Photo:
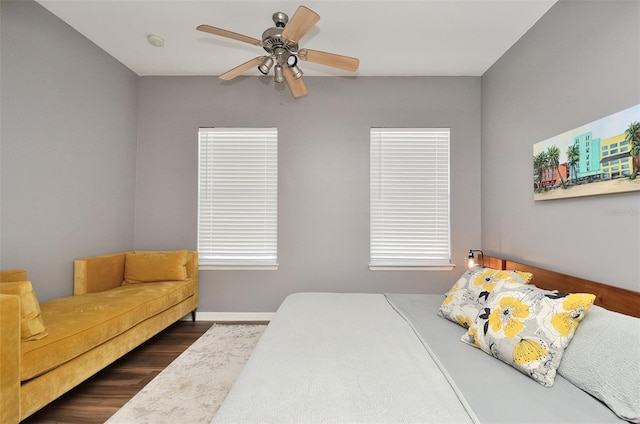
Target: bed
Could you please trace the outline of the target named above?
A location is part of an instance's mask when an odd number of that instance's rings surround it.
[[[640,422],[640,293],[610,286],[498,258],[485,257],[485,267],[467,271],[445,296],[419,294],[295,293],[283,302],[215,417],[214,423],[599,423]],[[463,317],[467,301],[480,299],[479,312],[471,319]],[[549,313],[545,307],[562,308]],[[459,308],[450,309],[460,299]]]

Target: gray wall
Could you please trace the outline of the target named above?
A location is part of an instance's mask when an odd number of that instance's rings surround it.
[[[468,248],[480,246],[480,77],[361,78],[305,77],[309,96],[295,101],[288,92],[278,93],[271,78],[240,78],[226,84],[214,77],[142,77],[139,86],[139,105],[135,245],[137,249],[196,247],[197,211],[197,131],[199,126],[277,126],[279,134],[279,269],[275,271],[200,271],[200,311],[235,312],[273,312],[286,295],[296,291],[391,292],[438,293],[448,289],[463,271],[463,259]],[[452,240],[454,260],[458,266],[452,271],[368,271],[369,236],[369,129],[376,126],[451,127],[451,166]]]
[[[0,269],[23,268],[27,270],[40,301],[71,294],[73,287],[73,259],[80,257],[127,249],[133,246],[135,183],[137,76],[132,72],[36,3],[31,1],[4,1],[0,3],[1,52],[0,215]]]
[[[278,94],[271,79],[241,78],[226,84],[213,77],[138,77],[34,2],[1,2],[1,10],[0,268],[27,268],[41,301],[71,293],[73,258],[133,248],[148,249],[196,248],[197,130],[199,126],[277,126],[280,132],[279,271],[201,271],[201,311],[272,311],[287,294],[300,290],[442,292],[460,275],[466,250],[471,247],[625,287],[640,289],[640,193],[631,193],[534,203],[531,191],[532,144],[640,102],[639,7],[637,2],[560,2],[481,78],[306,78],[310,95],[294,101],[288,93]],[[368,134],[370,126],[450,126],[452,130],[452,223],[453,255],[458,267],[452,272],[372,272],[368,270]],[[482,134],[482,175],[479,167]],[[610,210],[627,211],[617,215]]]
[[[586,278],[636,290],[640,290],[640,192],[534,202],[532,190],[532,145],[543,140],[640,103],[640,3],[627,1],[560,1],[512,48],[482,77],[482,242],[485,251]]]

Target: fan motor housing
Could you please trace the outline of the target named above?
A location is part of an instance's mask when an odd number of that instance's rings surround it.
[[[265,51],[273,55],[275,49],[279,47],[287,50],[291,52],[296,52],[298,49],[298,43],[292,43],[282,38],[282,34],[286,25],[288,22],[288,16],[281,12],[275,12],[272,17],[276,26],[269,28],[262,33],[262,45]]]

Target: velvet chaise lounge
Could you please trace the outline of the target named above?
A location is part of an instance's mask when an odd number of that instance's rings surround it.
[[[1,271],[0,277],[0,423],[7,424],[21,421],[175,322],[191,313],[194,320],[198,301],[198,252],[183,250],[179,251],[146,251],[124,252],[76,260],[74,264],[74,295],[39,304],[25,270]]]

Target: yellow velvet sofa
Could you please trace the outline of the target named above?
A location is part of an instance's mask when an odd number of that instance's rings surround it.
[[[25,270],[1,271],[0,278],[0,424],[16,423],[24,419],[178,320],[191,313],[193,321],[198,303],[198,252],[184,251],[131,251],[80,259],[74,261],[74,295],[56,299],[39,304]]]

